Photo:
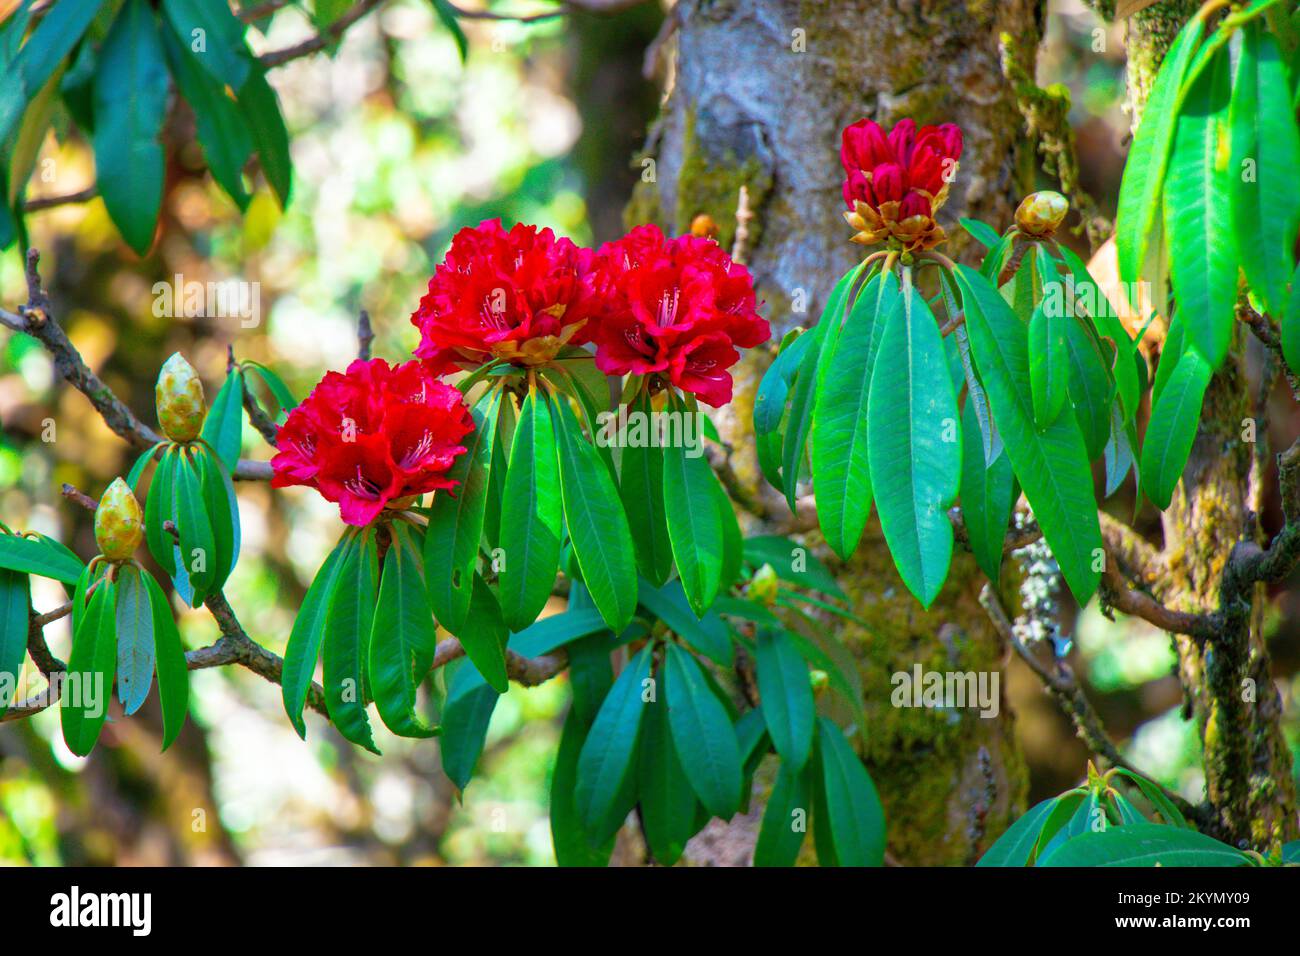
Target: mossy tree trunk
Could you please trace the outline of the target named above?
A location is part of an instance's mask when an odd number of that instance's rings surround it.
[[[679,234],[702,212],[717,222],[723,247],[732,246],[739,186],[746,185],[753,215],[745,252],[776,334],[815,321],[835,280],[862,255],[841,217],[839,130],[864,115],[889,125],[907,115],[922,123],[956,121],[965,132],[965,151],[944,220],[972,214],[1001,228],[1009,223],[1032,161],[1012,91],[1002,77],[999,37],[1008,33],[1021,63],[1029,67],[1040,35],[1041,7],[1035,0],[925,0],[887,5],[874,0],[839,0],[829,3],[788,0],[679,0],[671,45],[668,96],[639,161],[644,174],[626,214],[629,224],[654,221]],[[841,626],[837,635],[857,661],[868,715],[863,753],[887,807],[890,857],[903,864],[968,864],[1025,808],[1026,768],[1005,700],[996,718],[981,718],[975,710],[893,709],[889,676],[919,663],[925,670],[998,672],[1005,654],[977,599],[983,581],[970,555],[956,554],[948,585],[927,613],[900,583],[874,517],[853,560],[835,568],[856,612],[869,626]],[[763,484],[752,456],[751,409],[756,384],[771,353],[749,357],[736,371],[736,400],[719,418],[720,431],[735,450],[734,466],[741,481],[770,504],[769,530],[802,526]],[[716,826],[697,840],[696,859],[744,863],[758,815],[753,813],[720,833]],[[806,542],[820,548],[820,536],[809,530]],[[963,237],[954,235],[952,247],[961,252]]]

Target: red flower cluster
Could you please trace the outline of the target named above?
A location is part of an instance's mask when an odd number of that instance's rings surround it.
[[[580,345],[589,342],[603,299],[598,295],[593,253],[557,236],[549,229],[518,223],[507,232],[497,219],[458,231],[442,264],[438,266],[411,320],[421,331],[421,343],[414,354],[430,361],[435,372],[440,374],[464,366],[476,366],[495,358],[530,366],[549,362],[564,345]]]
[[[922,127],[919,131],[911,118],[900,120],[887,135],[873,120],[863,119],[843,129],[841,159],[846,175],[842,191],[848,210],[844,217],[857,232],[853,241],[871,245],[892,237],[908,250],[932,248],[945,238],[943,230],[934,222],[934,215],[945,202],[963,147],[962,131],[954,123]]]
[[[770,325],[759,314],[752,278],[745,266],[733,262],[714,240],[690,235],[669,239],[655,225],[644,225],[600,249],[599,256],[606,279],[609,310],[596,332],[596,365],[607,374],[661,374],[675,386],[716,407],[729,402],[733,384],[728,370],[740,357],[735,347],[750,348],[769,340]]]
[[[426,362],[412,361],[392,367],[382,359],[354,361],[344,374],[330,371],[278,429],[272,486],[306,485],[317,488],[325,499],[339,504],[342,520],[358,527],[369,523],[393,500],[456,486],[446,475],[457,456],[467,451],[460,441],[474,426],[459,391],[437,379]]]

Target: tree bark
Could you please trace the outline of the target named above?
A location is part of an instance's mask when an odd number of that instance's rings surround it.
[[[628,225],[654,221],[673,233],[685,232],[699,213],[714,219],[723,248],[732,248],[738,191],[745,185],[753,218],[744,252],[777,337],[795,325],[812,325],[836,279],[862,256],[841,216],[839,131],[864,115],[887,125],[909,115],[920,123],[957,122],[965,133],[965,150],[949,204],[940,215],[952,238],[949,254],[966,248],[956,217],[976,216],[1000,228],[1009,223],[1033,161],[1014,96],[1001,71],[1002,35],[1030,73],[1042,27],[1038,0],[963,3],[928,0],[805,2],[791,0],[679,0],[666,100],[640,161],[644,173],[627,211]],[[983,580],[969,554],[956,553],[948,583],[929,613],[901,585],[874,517],[852,561],[833,566],[864,626],[835,624],[859,671],[868,718],[861,750],[885,803],[891,859],[902,864],[969,864],[1024,810],[1028,776],[1005,699],[996,718],[981,718],[973,711],[892,708],[890,676],[919,664],[926,670],[1000,672],[1005,654],[977,599]],[[752,453],[752,405],[755,388],[772,355],[758,350],[735,369],[736,397],[718,420],[741,484],[768,503],[773,519],[764,526],[778,531],[810,524],[790,521],[785,503],[764,486]],[[715,821],[690,848],[696,862],[747,863],[759,815],[755,812],[724,827]],[[826,557],[820,534],[809,529],[804,540]]]

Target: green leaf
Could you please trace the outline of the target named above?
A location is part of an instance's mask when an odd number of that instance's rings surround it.
[[[627,625],[635,611],[637,590],[635,551],[629,527],[610,473],[596,450],[584,437],[568,403],[562,396],[548,395],[555,430],[562,503],[570,540],[585,584],[602,615],[613,630],[620,631]]]
[[[347,554],[356,544],[358,534],[350,528],[332,550],[316,574],[300,606],[285,650],[282,677],[282,696],[286,712],[300,738],[306,739],[306,730],[302,715],[325,633],[326,611],[338,578],[339,570],[345,562]]]
[[[696,617],[678,581],[670,582],[662,588],[656,588],[644,579],[639,582],[638,602],[695,649],[723,667],[731,667],[735,661],[730,632],[725,622],[712,609],[700,617]]]
[[[435,12],[439,20],[451,34],[456,44],[462,64],[466,62],[468,53],[468,40],[460,24],[455,11],[448,0],[431,0]]]
[[[1142,450],[1141,466],[1143,491],[1162,510],[1169,507],[1174,489],[1181,477],[1195,438],[1204,395],[1213,371],[1195,348],[1189,348],[1183,353],[1152,411]]]
[[[843,559],[847,559],[856,548],[868,519],[873,498],[868,459],[869,395],[871,379],[887,318],[899,307],[899,284],[892,270],[882,278],[872,277],[856,300],[838,337],[823,386],[817,390],[813,424],[812,466],[818,518],[828,545]]]
[[[369,657],[369,643],[376,605],[378,570],[377,545],[373,528],[366,528],[359,535],[356,545],[339,557],[338,582],[327,596],[324,626],[323,655],[323,690],[330,720],[346,739],[375,753],[380,753],[373,740],[365,705],[366,680],[364,673]]]
[[[252,71],[252,57],[244,42],[245,27],[225,3],[212,0],[162,0],[162,9],[177,36],[185,45],[187,50],[216,83],[239,92]]]
[[[152,244],[163,193],[164,161],[161,134],[167,107],[169,85],[162,44],[156,20],[145,0],[126,0],[102,45],[97,65],[94,92],[95,127],[93,137],[97,186],[109,215],[130,247],[143,256]]]
[[[470,781],[485,744],[491,717],[501,695],[485,683],[475,667],[467,662],[456,669],[448,684],[447,697],[442,714],[442,736],[440,740],[440,753],[443,770],[460,791],[464,791]]]
[[[183,727],[188,708],[189,690],[187,662],[177,626],[169,603],[161,587],[151,574],[143,574],[143,580],[148,592],[153,614],[153,633],[155,645],[155,663],[164,727],[162,750],[166,750],[175,740]]]
[[[1152,234],[1159,224],[1162,188],[1173,142],[1175,124],[1180,108],[1180,88],[1204,29],[1204,14],[1198,13],[1185,25],[1171,45],[1160,68],[1142,113],[1142,119],[1129,150],[1119,194],[1116,229],[1116,238],[1120,276],[1129,288],[1148,273],[1148,264],[1155,251]]]
[[[174,539],[163,527],[165,521],[171,520],[175,512],[175,498],[176,472],[182,456],[177,446],[166,442],[162,456],[151,477],[144,509],[146,543],[151,554],[167,576],[172,577],[176,571]]]
[[[60,699],[62,729],[65,742],[70,750],[78,756],[86,756],[94,747],[107,714],[108,698],[111,693],[116,652],[114,626],[115,587],[107,578],[100,578],[87,606],[73,605],[73,644],[66,672],[68,680],[75,683],[66,688]]]
[[[1111,433],[1111,410],[1116,390],[1104,359],[1093,337],[1084,326],[1090,319],[1083,317],[1065,317],[1063,325],[1065,356],[1068,366],[1067,390],[1069,399],[1082,436],[1089,461],[1102,456]]]
[[[155,645],[152,608],[147,588],[142,579],[142,571],[130,564],[121,567],[117,582],[118,588],[115,612],[115,625],[117,641],[117,691],[126,715],[134,714],[142,705],[152,684],[155,664]]]
[[[572,708],[566,717],[558,746],[550,790],[550,821],[553,845],[558,866],[605,866],[609,859],[614,845],[613,833],[603,840],[594,840],[577,808],[576,797],[576,786],[578,762],[587,738],[588,726]]]
[[[1289,296],[1284,313],[1281,318],[1281,339],[1284,357],[1287,365],[1293,369],[1300,368],[1300,262],[1291,276]]]
[[[1286,304],[1286,288],[1294,267],[1293,251],[1300,223],[1300,182],[1295,174],[1300,167],[1300,135],[1291,101],[1291,79],[1275,39],[1257,19],[1240,30],[1243,38],[1232,89],[1230,110],[1232,163],[1227,175],[1231,186],[1231,216],[1247,282],[1271,314],[1282,315]],[[1216,234],[1216,242],[1226,237]]]
[[[1041,429],[1046,427],[1060,415],[1068,396],[1067,384],[1069,364],[1065,341],[1066,315],[1044,308],[1041,303],[1033,312],[1029,326],[1029,366],[1031,393],[1035,426]]]
[[[1004,451],[989,465],[985,464],[984,452],[974,404],[968,396],[963,413],[962,435],[963,439],[961,493],[961,509],[971,549],[979,566],[995,585],[999,580],[1005,541],[1014,501],[1015,478],[1009,455]]]
[[[742,578],[743,556],[743,538],[736,511],[727,493],[719,481],[714,480],[711,484],[720,521],[722,537],[722,560],[719,595],[723,596]],[[712,604],[716,605],[716,598]]]
[[[664,493],[664,453],[659,443],[648,441],[628,442],[622,450],[619,484],[620,496],[635,545],[638,568],[641,574],[657,586],[662,586],[671,572],[673,564],[672,547],[668,533]],[[645,421],[653,421],[649,418],[652,408],[648,396],[641,394],[631,408],[630,412],[646,416]]]
[[[244,367],[255,372],[269,390],[280,408],[282,414],[286,414],[296,406],[297,402],[281,377],[269,368],[255,361],[248,360],[242,363]]]
[[[5,142],[18,124],[31,99],[42,89],[82,37],[102,5],[102,0],[61,0],[56,4],[52,4],[13,59],[5,63],[5,82],[0,90],[0,142]],[[21,39],[22,29],[27,23],[26,17],[16,12],[4,25],[18,28],[10,40],[16,42]]]
[[[429,606],[423,581],[420,552],[409,528],[396,521],[390,525],[392,540],[385,556],[369,643],[368,676],[377,710],[385,725],[397,735],[420,738],[434,736],[440,729],[426,725],[419,715],[416,704],[417,687],[432,666],[437,639],[436,628]]]
[[[1125,768],[1119,768],[1117,773],[1131,780],[1138,788],[1161,816],[1166,824],[1189,829],[1190,825],[1175,804],[1171,801],[1158,784],[1136,773]]]
[[[1065,842],[1037,865],[1052,867],[1131,867],[1162,866],[1230,867],[1247,865],[1248,859],[1241,851],[1196,831],[1150,823],[1142,823],[1096,831],[1085,832]]]
[[[238,91],[237,102],[258,153],[263,173],[282,207],[288,206],[293,178],[288,135],[275,92],[267,82],[262,67],[256,66],[251,70],[243,87]]]
[[[506,659],[506,650],[509,633],[503,620],[496,596],[480,575],[474,574],[473,592],[468,616],[459,636],[463,647],[474,666],[490,686],[499,693],[505,693],[508,689],[508,676]]]
[[[997,246],[1001,238],[998,232],[983,222],[969,218],[960,218],[959,223],[974,239],[984,245],[986,249],[992,250]]]
[[[889,360],[878,362],[871,381],[870,414],[867,430],[871,479],[882,529],[900,577],[927,609],[938,594],[946,577],[951,557],[953,532],[947,511],[958,495],[961,475],[961,443],[959,413],[939,331],[926,303],[908,284],[886,319],[879,350]]]
[[[491,478],[491,459],[502,393],[494,390],[486,394],[473,408],[474,430],[464,438],[466,452],[457,459],[447,476],[458,483],[453,493],[437,493],[433,498],[424,545],[424,563],[430,603],[437,621],[452,634],[459,636],[465,625],[474,588],[474,573],[482,538],[488,486]]]
[[[69,551],[48,538],[33,538],[0,532],[0,568],[46,577],[68,584],[75,584],[84,570],[84,565]]]
[[[1233,187],[1230,157],[1228,108],[1230,96],[1228,51],[1224,49],[1215,54],[1191,86],[1177,120],[1163,197],[1166,234],[1169,240],[1171,277],[1179,308],[1186,315],[1188,343],[1197,348],[1213,369],[1222,364],[1232,338],[1237,294],[1238,255],[1231,218],[1230,191]]]
[[[756,637],[757,681],[761,697],[763,715],[771,738],[784,766],[796,774],[807,763],[812,743],[815,711],[808,667],[798,650],[782,630],[763,628],[758,630]]]
[[[231,478],[214,451],[208,446],[196,444],[194,448],[194,459],[199,471],[201,490],[213,535],[215,567],[212,586],[214,590],[224,585],[237,560],[241,545],[241,533],[238,506]]]
[[[503,618],[512,631],[521,631],[534,621],[545,606],[555,582],[561,549],[562,519],[554,432],[548,403],[540,399],[533,387],[524,400],[514,434],[505,482],[499,540],[506,561],[498,580]]]
[[[727,820],[737,811],[741,800],[742,776],[738,745],[733,726],[722,704],[714,694],[694,658],[677,645],[670,644],[666,646],[664,683],[673,742],[692,788],[711,815]]]
[[[639,748],[639,795],[642,823],[648,845],[656,861],[663,866],[672,866],[681,856],[687,842],[694,833],[698,804],[672,741],[666,708],[661,703],[646,707],[642,728],[642,738]]]
[[[779,578],[808,589],[822,592],[844,600],[848,598],[825,565],[804,545],[782,536],[772,535],[757,535],[744,539],[744,561],[756,569],[765,564],[769,564]]]
[[[702,617],[718,595],[724,556],[723,529],[715,495],[716,481],[701,442],[693,448],[676,445],[663,449],[663,486],[668,532],[679,577],[686,596],[697,617]],[[681,414],[690,414],[682,408]]]
[[[30,605],[29,579],[26,573],[0,568],[0,716],[4,715],[14,699],[18,697],[17,690],[26,652],[28,633],[28,617]],[[0,539],[10,536],[0,534]]]
[[[212,589],[216,581],[218,558],[211,520],[209,516],[196,461],[191,448],[185,448],[179,454],[175,470],[175,522],[178,530],[181,562],[193,591],[191,606],[196,608]]]
[[[760,465],[768,482],[778,490],[783,490],[783,483],[780,475],[782,438],[780,428],[793,382],[804,355],[816,340],[816,336],[809,337],[808,333],[791,332],[784,340],[777,356],[763,377],[756,392],[753,417],[755,435],[759,450]]]
[[[1022,867],[1031,865],[1043,825],[1056,806],[1059,797],[1052,797],[1037,804],[1021,816],[993,843],[976,864],[977,867]]]
[[[1114,815],[1118,818],[1119,825],[1129,825],[1148,822],[1138,809],[1119,791],[1112,791],[1106,794],[1106,799],[1113,810]]]
[[[191,53],[187,42],[170,29],[162,31],[168,66],[181,94],[194,112],[197,137],[213,177],[241,210],[246,209],[250,199],[243,176],[243,170],[253,150],[253,142],[237,102],[222,83],[214,79],[203,69],[204,55]]]
[[[613,835],[622,824],[636,797],[636,756],[643,718],[647,705],[643,700],[643,685],[650,677],[651,649],[648,644],[628,663],[610,690],[592,724],[578,758],[574,790],[575,808],[593,844],[600,844]]]
[[[1085,604],[1096,589],[1100,572],[1094,569],[1094,559],[1102,547],[1090,466],[1076,419],[1071,415],[1061,415],[1043,431],[1035,428],[1028,378],[1027,331],[987,279],[968,267],[959,265],[955,274],[963,296],[963,305],[972,345],[993,412],[1017,477],[1071,590],[1080,604]]]
[[[863,764],[838,727],[826,717],[818,716],[817,754],[821,772],[821,786],[830,838],[834,848],[836,866],[882,866],[885,848],[885,822],[883,809],[873,783]]]
[[[813,784],[811,769],[798,771],[783,763],[778,771],[774,786],[765,808],[753,858],[753,865],[757,867],[786,867],[794,865],[805,838],[808,822],[811,817]]]

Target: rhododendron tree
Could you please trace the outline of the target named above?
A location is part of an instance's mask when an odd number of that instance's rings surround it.
[[[49,535],[0,528],[0,718],[39,714],[60,696],[13,692],[28,657],[52,689],[65,678],[115,692],[123,719],[138,713],[157,684],[165,750],[178,738],[191,704],[188,670],[235,663],[279,684],[286,722],[306,740],[309,714],[376,756],[389,739],[437,737],[442,768],[462,798],[477,772],[500,695],[566,674],[566,711],[549,778],[551,838],[559,864],[606,865],[622,832],[637,831],[648,861],[672,866],[706,827],[747,826],[755,865],[882,866],[900,848],[954,842],[959,860],[989,866],[1281,864],[1297,858],[1295,789],[1258,613],[1262,589],[1300,567],[1300,450],[1278,456],[1282,528],[1267,542],[1255,523],[1267,457],[1252,451],[1250,512],[1224,554],[1205,556],[1181,592],[1164,585],[1187,562],[1170,514],[1198,495],[1199,474],[1254,439],[1204,431],[1212,386],[1244,372],[1244,328],[1269,352],[1262,384],[1300,375],[1300,145],[1297,23],[1280,0],[1209,1],[1180,28],[1141,102],[1114,225],[1115,282],[1103,280],[1104,249],[1086,263],[1066,232],[1081,209],[1071,133],[1039,144],[1061,189],[1016,190],[996,217],[955,216],[1015,183],[1007,156],[988,163],[989,131],[898,92],[916,118],[860,95],[804,144],[817,161],[792,164],[757,124],[755,156],[734,155],[749,121],[687,119],[650,137],[686,136],[670,178],[714,162],[743,164],[743,183],[725,186],[726,211],[659,181],[650,156],[626,233],[585,247],[549,224],[489,218],[428,244],[427,289],[383,316],[387,357],[372,357],[373,328],[363,312],[356,360],[308,373],[316,384],[301,402],[247,340],[229,345],[222,370],[201,350],[171,356],[157,373],[157,431],[114,394],[61,329],[34,250],[26,250],[27,304],[0,317],[16,337],[30,337],[138,457],[96,500],[66,487],[68,501],[93,510],[96,553],[88,561]],[[374,2],[345,13],[311,4],[319,32],[301,46],[252,56],[239,13],[219,3],[22,3],[0,22],[0,142],[6,144],[0,241],[27,246],[25,191],[54,99],[91,140],[106,220],[142,256],[173,226],[163,211],[167,104],[186,102],[212,183],[242,211],[259,172],[281,206],[291,198],[291,151],[268,68],[331,46]],[[968,748],[975,763],[944,769],[943,788],[972,803],[917,824],[909,788],[876,783],[960,738],[963,706],[914,694],[944,725],[884,726],[873,699],[900,653],[876,631],[901,627],[921,684],[922,636],[956,661],[982,639],[947,612],[985,615],[997,647],[980,649],[995,677],[1014,650],[1067,711],[1092,755],[1077,786],[1026,809],[1023,766],[1003,766],[1004,724]],[[1109,739],[1068,664],[1070,601],[1140,618],[1173,636],[1185,701],[1206,756],[1206,799],[1197,802],[1138,771]],[[330,504],[328,538],[278,654],[249,637],[224,591],[241,558],[239,479]],[[75,755],[90,754],[110,717],[95,692],[58,700],[63,741]],[[1036,86],[1003,38],[1004,78],[1038,136],[1066,103]],[[165,584],[190,608],[206,608],[222,633],[216,644],[185,650]],[[815,322],[790,278],[829,248],[839,281],[812,282]],[[712,20],[683,1],[671,13],[686,57]],[[759,238],[763,216],[798,217],[798,253]],[[31,575],[63,583],[70,600],[45,614],[32,607]],[[67,663],[51,653],[42,629],[65,616],[73,627]],[[435,3],[439,23],[464,42],[458,20],[507,16]],[[1113,497],[1129,487],[1148,524],[1120,522]],[[1208,536],[1228,505],[1205,493],[1196,524]],[[662,107],[709,113],[723,97],[684,96]],[[965,550],[978,587],[953,586],[954,555]],[[907,597],[901,626],[875,604]],[[698,93],[700,66],[673,79]],[[225,373],[209,404],[201,376]],[[823,203],[820,220],[783,207]]]

